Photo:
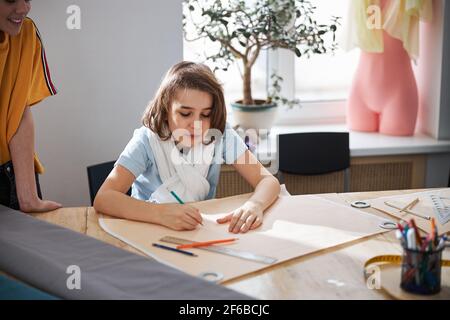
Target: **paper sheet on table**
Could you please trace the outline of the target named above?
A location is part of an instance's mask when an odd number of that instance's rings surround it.
[[[379,217],[357,210],[350,207],[314,196],[282,196],[266,211],[263,225],[258,229],[236,236],[240,239],[232,244],[226,244],[231,248],[247,251],[257,254],[276,258],[278,263],[294,258],[378,233],[386,232],[378,226],[384,220]],[[216,239],[230,238],[230,234],[227,229],[229,225],[219,225],[214,221],[225,214],[217,212],[226,212],[239,206],[247,199],[248,195],[222,199],[218,199],[201,202],[194,204],[203,212],[204,226],[192,231],[174,231],[162,226],[111,218],[101,218],[99,222],[101,226],[105,231],[158,260],[193,275],[197,276],[204,272],[220,272],[224,277],[221,282],[225,281],[274,265],[270,265],[197,249],[188,250],[195,253],[199,256],[193,257],[153,247],[152,243],[158,242],[163,236],[172,236],[195,241],[204,241]]]
[[[397,206],[395,207],[403,208],[417,198],[419,198],[419,202],[411,209],[412,212],[430,216],[435,218],[439,234],[450,232],[450,222],[445,223],[444,225],[440,224],[434,213],[433,206],[430,196],[432,194],[447,198],[442,200],[445,206],[450,206],[450,188],[438,189],[431,191],[413,193],[402,195],[383,197],[367,200],[373,207],[380,209],[391,215],[408,221],[413,217],[417,226],[428,233],[431,231],[431,225],[430,221],[407,213],[400,213],[400,211],[388,206],[383,202],[388,201],[389,204]]]

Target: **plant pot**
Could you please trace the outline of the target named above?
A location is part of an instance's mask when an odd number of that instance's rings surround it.
[[[270,131],[274,122],[276,118],[278,108],[275,103],[266,104],[264,100],[255,100],[256,104],[252,105],[244,105],[238,101],[231,104],[233,111],[233,116],[235,124],[245,130],[254,129],[261,133],[265,130]]]

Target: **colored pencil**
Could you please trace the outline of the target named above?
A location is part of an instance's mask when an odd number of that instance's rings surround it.
[[[221,243],[225,243],[232,242],[238,240],[238,238],[230,238],[228,239],[214,240],[202,242],[195,242],[188,244],[179,245],[178,244],[177,249],[182,249],[191,248],[208,246]]]

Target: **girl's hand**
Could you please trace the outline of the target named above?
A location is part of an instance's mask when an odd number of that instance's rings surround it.
[[[196,229],[197,225],[202,223],[202,218],[199,209],[187,204],[179,205],[181,204],[161,204],[162,208],[159,221],[160,224],[177,231],[186,230],[191,230]]]
[[[258,228],[262,224],[263,220],[263,213],[262,206],[257,203],[252,201],[248,201],[242,206],[226,216],[222,218],[215,220],[219,223],[222,224],[230,221],[229,232],[236,233],[242,232],[243,233],[247,232],[248,230],[252,230]]]

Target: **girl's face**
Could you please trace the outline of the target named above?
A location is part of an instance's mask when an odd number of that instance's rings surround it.
[[[180,142],[184,145],[188,146],[192,146],[198,142],[201,142],[205,134],[210,127],[210,117],[212,108],[213,98],[209,93],[192,89],[178,89],[173,100],[168,113],[168,123],[170,132],[172,133],[176,141]]]
[[[20,31],[24,20],[31,8],[31,0],[0,0],[0,39],[4,38],[3,32],[12,36],[16,36]]]

